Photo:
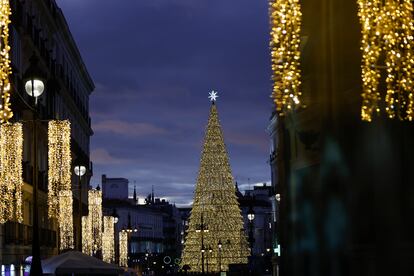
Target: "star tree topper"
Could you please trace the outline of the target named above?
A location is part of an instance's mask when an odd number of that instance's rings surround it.
[[[218,92],[217,92],[213,90],[213,92],[212,90],[209,94],[209,97],[210,101],[215,102],[216,100],[219,96],[218,97]]]

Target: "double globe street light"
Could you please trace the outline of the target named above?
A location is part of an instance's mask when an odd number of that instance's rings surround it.
[[[29,68],[27,69],[23,80],[26,93],[31,97],[34,98],[34,102],[33,106],[29,106],[33,116],[32,120],[33,132],[32,138],[33,164],[32,176],[33,196],[33,212],[32,243],[32,261],[30,271],[30,275],[43,275],[40,256],[39,227],[38,196],[38,179],[37,134],[37,125],[39,120],[38,107],[38,98],[43,94],[45,87],[43,74],[38,65],[39,60],[35,54],[33,54],[29,61],[30,63]]]
[[[29,67],[26,71],[23,81],[24,81],[25,90],[27,94],[35,99],[35,108],[37,105],[37,100],[43,93],[45,89],[44,79],[45,79],[43,74],[38,65],[39,60],[35,53],[33,54],[29,61],[30,62],[30,66]]]
[[[201,249],[202,267],[202,271],[203,275],[205,273],[204,266],[204,256],[205,252],[204,239],[204,233],[208,233],[209,231],[208,227],[204,222],[204,215],[202,212],[201,217],[201,222],[198,226],[196,230],[197,233],[201,233]]]
[[[83,215],[82,208],[82,175],[83,177],[86,173],[86,167],[82,165],[76,165],[74,168],[74,172],[76,176],[78,176],[79,199],[79,237],[80,237],[78,245],[78,249],[81,253],[82,251],[82,213]]]
[[[132,226],[131,221],[131,216],[129,212],[128,215],[128,224],[126,228],[124,226],[121,231],[127,233],[128,247],[128,263],[129,265],[130,256],[129,256],[132,250],[131,249],[131,239],[132,241],[131,235],[133,232],[136,233],[138,232],[138,228],[136,225]]]
[[[253,230],[254,226],[255,212],[254,212],[252,204],[250,204],[249,209],[247,215],[247,216],[249,223],[249,240],[251,251],[251,253],[253,253],[253,249],[254,239]]]
[[[219,270],[220,274],[222,270],[221,267],[221,259],[222,255],[221,257],[222,251],[222,243],[220,239],[218,243],[219,257]]]

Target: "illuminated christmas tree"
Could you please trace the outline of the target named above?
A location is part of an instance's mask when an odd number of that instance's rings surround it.
[[[209,94],[212,102],[204,143],[192,210],[189,220],[189,226],[182,256],[182,267],[189,266],[191,271],[202,272],[215,272],[228,270],[228,265],[247,263],[250,252],[243,227],[243,221],[240,208],[237,200],[233,177],[231,171],[215,102],[217,95],[214,91]]]

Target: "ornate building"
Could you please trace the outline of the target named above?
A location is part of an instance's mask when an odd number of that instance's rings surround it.
[[[82,193],[83,213],[87,214],[87,189],[92,170],[89,157],[90,149],[90,138],[93,134],[89,114],[89,97],[94,89],[94,84],[87,70],[65,20],[63,13],[54,0],[34,0],[28,1],[16,0],[11,2],[12,13],[10,31],[12,70],[12,108],[15,114],[12,121],[24,121],[31,120],[31,113],[26,104],[31,101],[25,91],[22,79],[29,65],[29,59],[34,53],[39,59],[39,66],[47,78],[45,82],[45,91],[38,101],[41,120],[58,119],[68,119],[71,123],[71,146],[73,165],[85,165],[88,173],[82,179]],[[29,123],[23,123],[24,127],[23,172],[24,185],[23,190],[23,223],[9,222],[0,226],[0,263],[6,265],[10,264],[21,265],[31,253],[33,213],[32,189],[32,172],[33,160],[31,150],[32,138],[32,130]],[[47,211],[48,168],[47,129],[47,124],[43,122],[38,131],[39,197],[39,217],[41,252],[42,259],[58,253],[57,222],[48,218]],[[78,178],[73,174],[75,241],[77,248],[80,242],[79,197]]]

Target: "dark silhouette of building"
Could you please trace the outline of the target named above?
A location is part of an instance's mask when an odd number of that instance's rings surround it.
[[[303,100],[307,107],[282,117],[273,114],[269,128],[273,146],[270,158],[274,196],[279,195],[275,239],[281,246],[281,257],[275,257],[275,264],[280,265],[280,275],[294,276],[299,275],[414,275],[414,222],[412,218],[414,190],[414,128],[412,123],[388,119],[384,114],[367,123],[361,121],[361,29],[358,19],[357,1],[341,0],[301,1],[303,17],[302,28],[302,60]]]
[[[135,191],[135,199],[123,199],[104,198],[103,205],[105,214],[110,215],[115,212],[119,218],[115,228],[115,235],[116,243],[118,243],[118,235],[120,231],[130,229],[132,230],[129,236],[129,266],[148,271],[173,271],[178,269],[176,261],[181,255],[181,240],[182,224],[180,212],[177,207],[164,199],[156,198],[153,191],[147,198],[144,204],[138,204]],[[164,263],[164,258],[166,258],[168,264]]]
[[[272,207],[272,187],[264,182],[262,186],[258,185],[254,186],[253,189],[245,190],[244,195],[240,192],[236,182],[236,192],[240,205],[244,222],[244,228],[246,236],[252,235],[253,240],[251,242],[251,254],[250,261],[251,271],[255,271],[259,275],[271,275],[272,268],[271,263],[271,258],[273,249],[272,238],[272,229],[274,217],[274,213]],[[250,223],[247,216],[252,210],[254,214],[254,220]]]
[[[112,199],[116,199],[127,200],[129,197],[129,180],[125,178],[108,178],[105,174],[103,175],[102,176],[102,186],[103,198]]]
[[[87,70],[65,20],[63,13],[54,0],[37,0],[25,1],[10,1],[12,10],[10,31],[12,78],[12,108],[15,115],[11,121],[27,121],[32,119],[31,114],[25,102],[31,102],[25,91],[22,78],[29,66],[29,59],[34,53],[39,59],[39,66],[47,77],[45,84],[46,90],[39,99],[38,106],[41,120],[60,119],[70,119],[72,129],[71,136],[71,145],[73,165],[85,165],[88,170],[87,175],[82,178],[83,184],[82,192],[83,212],[87,213],[87,189],[92,170],[92,166],[89,159],[90,147],[90,138],[93,134],[89,114],[89,97],[94,89],[94,84]],[[26,258],[31,255],[33,203],[32,174],[33,159],[31,155],[32,131],[30,124],[24,123],[23,174],[24,183],[23,192],[23,213],[24,219],[22,223],[10,222],[0,226],[0,263],[6,265],[13,264],[17,268],[24,263]],[[38,134],[39,178],[39,219],[41,251],[42,258],[49,257],[58,253],[57,221],[48,219],[47,212],[48,161],[47,136],[47,124],[43,123],[39,128]],[[79,244],[80,237],[79,214],[79,188],[73,189],[74,203],[75,243]],[[73,174],[73,184],[78,184],[78,178]]]

